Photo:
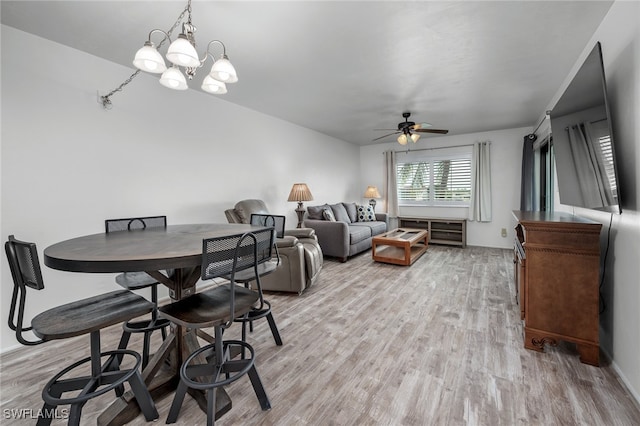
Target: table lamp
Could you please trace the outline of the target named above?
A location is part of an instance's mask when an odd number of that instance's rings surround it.
[[[314,199],[306,183],[295,183],[292,188],[287,201],[293,202],[292,201],[298,202],[298,206],[295,210],[297,214],[298,218],[298,223],[297,228],[301,228],[302,226],[304,214],[305,210],[303,206],[303,201],[310,201]]]
[[[377,199],[381,198],[381,195],[380,195],[376,186],[368,186],[364,194],[365,199],[366,198],[370,198],[369,204],[371,205],[374,210],[375,210],[376,200],[374,199],[379,198]]]

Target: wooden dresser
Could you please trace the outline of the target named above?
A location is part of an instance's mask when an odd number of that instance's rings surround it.
[[[542,352],[545,344],[556,345],[559,340],[575,343],[582,363],[599,366],[599,287],[600,253],[599,238],[602,224],[564,213],[514,211],[513,214],[517,221],[514,245],[515,283],[521,310],[521,316],[524,321],[524,344],[526,348]]]

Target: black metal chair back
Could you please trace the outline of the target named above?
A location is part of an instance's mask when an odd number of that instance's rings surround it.
[[[285,230],[285,223],[286,217],[282,215],[261,214],[255,213],[251,214],[250,223],[251,225],[255,225],[275,228],[276,238],[283,238]]]
[[[258,265],[271,259],[274,235],[272,227],[258,231],[222,237],[216,237],[203,240],[203,254],[201,276],[202,280],[207,280],[219,277],[230,277],[233,282],[235,273],[252,267],[257,268]]]
[[[157,227],[167,227],[167,221],[166,216],[151,216],[149,217],[123,218],[121,219],[109,219],[105,220],[105,229],[106,233],[121,231],[128,231],[138,229],[143,229]]]
[[[23,332],[32,330],[32,326],[24,327],[23,322],[26,299],[26,286],[39,291],[45,288],[44,287],[36,246],[35,244],[16,240],[14,236],[10,235],[5,245],[5,250],[13,279],[14,285],[10,309],[8,325],[16,334],[16,338],[22,345],[36,345],[45,342],[41,339],[33,341],[26,340],[23,335]],[[16,307],[18,310],[16,318]]]

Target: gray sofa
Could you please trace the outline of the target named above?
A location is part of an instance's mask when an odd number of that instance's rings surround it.
[[[314,229],[324,256],[338,257],[343,263],[349,257],[369,249],[372,245],[372,237],[387,232],[387,213],[373,213],[372,209],[367,211],[367,206],[359,206],[355,203],[337,203],[331,205],[327,204],[316,206],[308,206],[304,221],[305,227]]]

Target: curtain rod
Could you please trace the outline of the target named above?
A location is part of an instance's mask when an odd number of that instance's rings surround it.
[[[533,130],[532,134],[535,134],[546,119],[550,117],[551,110],[547,110],[545,113],[545,115],[534,130]]]
[[[421,151],[428,150],[447,149],[452,148],[463,147],[474,146],[474,144],[462,144],[460,145],[455,145],[440,147],[427,148],[415,149],[411,150],[409,149],[401,151],[395,151],[393,152],[400,153],[404,153]],[[486,143],[491,144],[491,142],[483,142],[481,143]]]

